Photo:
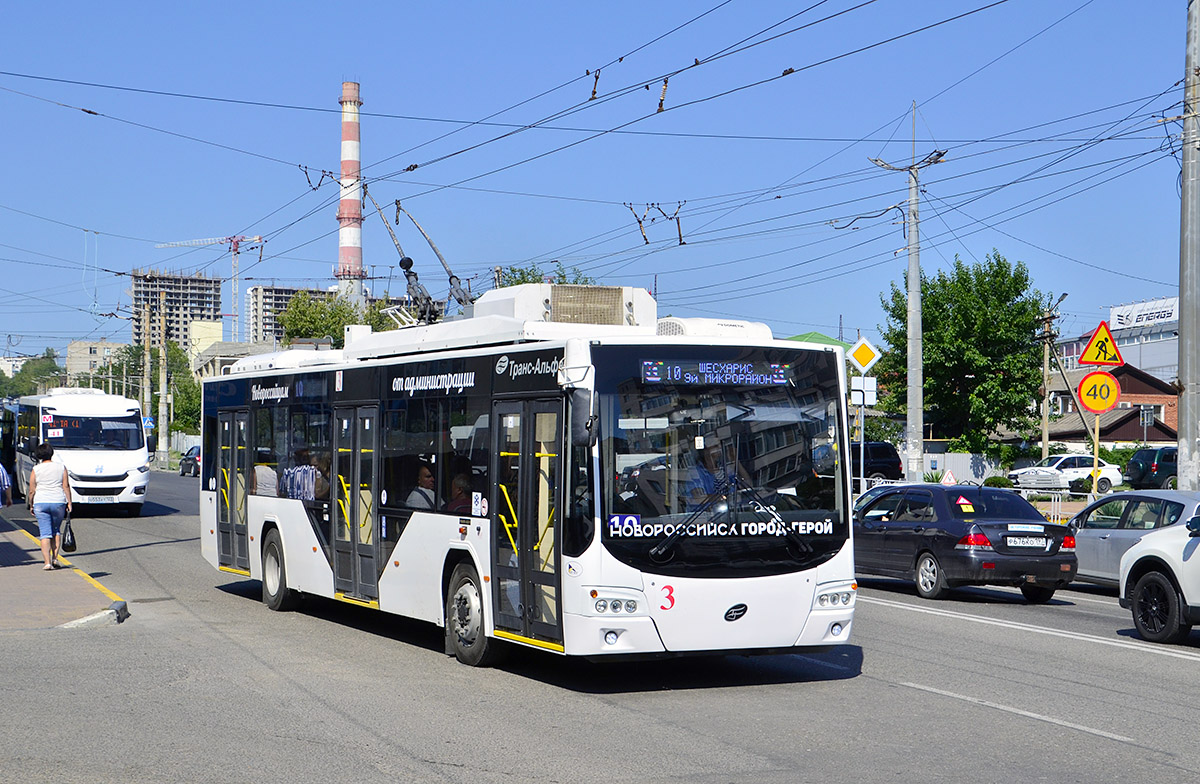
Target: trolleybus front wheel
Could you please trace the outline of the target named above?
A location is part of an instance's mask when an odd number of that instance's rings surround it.
[[[474,567],[468,563],[460,563],[453,570],[447,592],[445,614],[446,632],[449,644],[448,650],[452,650],[458,661],[471,666],[488,666],[497,660],[499,642],[485,636],[483,619],[483,600],[478,575]]]

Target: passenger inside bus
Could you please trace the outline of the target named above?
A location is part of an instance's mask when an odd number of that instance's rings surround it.
[[[451,497],[444,507],[444,511],[452,514],[467,515],[471,513],[472,505],[471,501],[472,489],[470,476],[460,472],[453,479],[451,485]]]
[[[415,480],[415,484],[406,501],[406,506],[417,509],[436,510],[442,506],[442,501],[437,496],[435,490],[435,478],[432,465],[423,461],[419,465]]]
[[[256,452],[256,461],[250,476],[249,494],[263,496],[277,496],[278,478],[272,463],[272,456],[270,450],[266,448],[259,448]]]
[[[311,501],[316,499],[316,479],[318,472],[317,468],[313,465],[311,455],[307,446],[298,445],[294,448],[292,465],[284,471],[279,483],[280,495],[287,498]]]

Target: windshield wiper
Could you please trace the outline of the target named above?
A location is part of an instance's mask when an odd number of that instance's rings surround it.
[[[658,563],[665,563],[670,560],[670,552],[676,542],[687,535],[688,526],[695,521],[715,503],[720,499],[725,497],[726,486],[730,483],[726,479],[717,478],[713,490],[690,515],[683,520],[677,527],[660,542],[649,550],[650,559]]]

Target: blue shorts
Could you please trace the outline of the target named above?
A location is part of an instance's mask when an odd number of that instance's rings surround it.
[[[39,526],[39,539],[50,539],[59,535],[62,522],[66,513],[66,503],[34,503],[33,512]]]

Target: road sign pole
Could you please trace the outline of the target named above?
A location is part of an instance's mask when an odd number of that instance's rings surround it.
[[[1100,425],[1100,415],[1096,413],[1095,420],[1094,457],[1092,476],[1092,493],[1097,495],[1098,491],[1099,455]]]

